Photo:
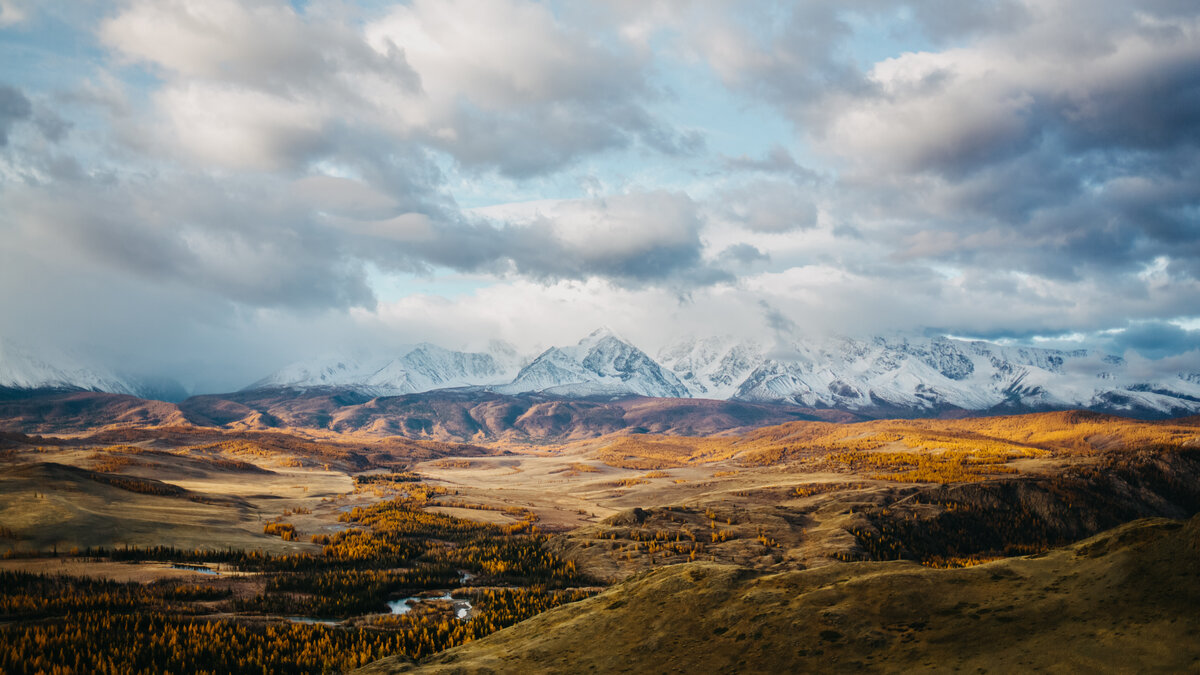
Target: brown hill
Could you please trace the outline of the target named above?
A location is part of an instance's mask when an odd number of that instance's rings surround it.
[[[29,392],[14,392],[10,390],[0,397],[0,428],[12,432],[35,433],[68,433],[113,426],[153,426],[190,423],[175,404],[158,401],[145,400],[129,395],[69,390],[44,390]]]
[[[962,671],[1179,672],[1200,668],[1200,567],[1200,517],[1188,521],[1146,520],[1131,523],[1075,545],[1040,556],[1007,559],[964,569],[938,570],[906,562],[854,563],[768,575],[735,566],[704,563],[678,565],[640,574],[595,597],[548,612],[485,638],[441,653],[420,665],[393,658],[371,664],[356,673],[465,673],[690,672],[721,673]]]
[[[854,420],[854,416],[834,411],[812,411],[794,407],[709,400],[632,398],[615,400],[558,399],[535,395],[507,396],[479,391],[442,391],[393,397],[371,398],[350,391],[334,389],[291,390],[275,389],[206,396],[195,396],[177,404],[143,400],[130,396],[92,392],[53,390],[9,393],[0,397],[0,430],[27,433],[80,433],[101,429],[187,425],[237,430],[274,430],[316,434],[359,434],[457,442],[559,443],[621,432],[699,435],[740,431],[797,420],[809,419]]]
[[[71,547],[110,546],[116,543],[150,546],[166,543],[189,548],[213,544],[215,532],[220,534],[222,543],[246,546],[259,543],[262,538],[253,536],[256,521],[251,517],[249,505],[242,499],[226,495],[201,494],[151,478],[88,470],[52,462],[6,465],[0,475],[0,522],[4,527],[5,536],[0,548],[5,550],[48,551],[55,547],[64,552]]]

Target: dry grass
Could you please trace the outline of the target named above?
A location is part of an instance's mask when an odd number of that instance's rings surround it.
[[[1082,412],[1068,412],[957,420],[893,420],[848,424],[817,422],[794,422],[755,430],[739,436],[698,438],[645,435],[612,437],[601,444],[596,453],[597,458],[614,467],[637,469],[673,468],[733,460],[745,466],[772,466],[787,462],[807,462],[842,470],[865,471],[870,478],[904,482],[950,482],[979,480],[1017,471],[1009,464],[1017,460],[1053,457],[1090,456],[1115,449],[1200,447],[1200,427],[1190,423],[1148,422]],[[735,475],[731,470],[719,470],[714,477]]]
[[[932,569],[905,562],[847,564],[761,576],[739,566],[702,563],[671,566],[633,578],[593,598],[537,616],[513,628],[439,654],[415,667],[386,659],[361,670],[362,675],[401,672],[420,673],[717,672],[1027,672],[1047,670],[1078,672],[1191,672],[1200,661],[1199,579],[1183,561],[1194,557],[1200,519],[1185,524],[1163,521],[1139,521],[1087,542],[1033,559],[1016,558],[959,569]]]

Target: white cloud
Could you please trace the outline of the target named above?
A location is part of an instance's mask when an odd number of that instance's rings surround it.
[[[179,87],[173,86],[159,92],[155,98],[167,124],[165,131],[171,144],[182,149],[203,162],[220,167],[269,171],[284,170],[302,165],[328,143],[326,131],[329,115],[320,105],[260,91],[196,83],[190,83]]]
[[[0,0],[0,27],[6,27],[15,25],[23,22],[29,18],[29,10],[28,6],[30,3],[25,0]]]
[[[698,233],[701,225],[695,204],[685,194],[662,192],[619,194],[589,199],[540,201],[526,204],[510,204],[475,210],[479,214],[502,218],[512,226],[547,230],[564,248],[588,261],[601,262],[636,256],[662,248],[668,249],[682,247],[693,249],[698,248]]]
[[[547,5],[515,0],[417,0],[410,5],[400,5],[383,18],[366,26],[367,43],[382,54],[398,48],[421,77],[422,90],[436,109],[452,110],[462,98],[484,109],[524,108],[534,104],[592,101],[600,103],[612,95],[640,87],[638,61],[605,45],[597,34],[560,24]]]
[[[1200,21],[1177,21],[1173,33],[1147,32],[1148,17],[1129,17],[1135,23],[1094,36],[1098,46],[1073,53],[1064,51],[1061,37],[1078,33],[1080,22],[1087,24],[1086,14],[1048,16],[1054,24],[1036,24],[1030,33],[1044,37],[1044,42],[1022,33],[995,38],[971,47],[934,52],[910,52],[875,64],[867,75],[877,90],[867,97],[845,99],[825,112],[828,128],[821,136],[822,146],[829,155],[847,159],[866,171],[943,171],[951,175],[1028,149],[1050,130],[1068,134],[1081,143],[1104,142],[1137,146],[1156,142],[1139,127],[1169,120],[1171,111],[1132,110],[1130,100],[1146,83],[1183,67],[1194,68],[1200,61]],[[1164,125],[1160,133],[1173,133]]]
[[[694,141],[669,129],[649,113],[644,102],[656,96],[644,81],[642,60],[604,36],[560,23],[546,5],[522,0],[418,2],[397,6],[379,18],[317,21],[280,0],[153,3],[139,0],[103,24],[99,35],[125,61],[150,64],[169,80],[159,97],[163,112],[174,125],[173,138],[201,158],[221,165],[254,168],[303,167],[316,137],[336,126],[351,133],[402,141],[415,138],[450,154],[465,166],[527,177],[565,166],[585,155],[639,143],[672,153]]]
[[[156,1],[138,0],[100,27],[100,36],[107,45],[123,54],[127,59],[146,61],[185,77],[267,83],[277,78],[279,73],[303,73],[319,66],[321,52],[313,48],[313,38],[327,38],[329,33],[310,29],[287,3],[222,0],[176,0]]]

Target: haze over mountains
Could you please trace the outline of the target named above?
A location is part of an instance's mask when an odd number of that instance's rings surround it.
[[[120,377],[95,364],[85,364],[78,359],[64,353],[44,349],[36,352],[28,347],[0,338],[0,387],[25,390],[62,388],[136,395],[142,393],[134,380]]]
[[[798,340],[781,347],[727,337],[692,337],[667,346],[655,358],[607,329],[599,329],[573,345],[552,347],[537,355],[521,355],[510,345],[494,340],[484,352],[464,352],[424,343],[395,356],[380,358],[335,355],[291,364],[244,388],[240,397],[260,392],[345,391],[367,399],[453,389],[512,396],[530,394],[567,399],[629,397],[700,398],[840,410],[866,415],[935,415],[953,411],[989,412],[1083,408],[1150,417],[1200,413],[1200,373],[1152,370],[1153,362],[1130,363],[1123,357],[1086,350],[1065,350],[1007,346],[941,337]],[[0,386],[18,390],[71,389],[129,394],[145,398],[184,399],[170,381],[151,382],[121,376],[58,354],[41,356],[32,350],[6,342],[0,345]]]

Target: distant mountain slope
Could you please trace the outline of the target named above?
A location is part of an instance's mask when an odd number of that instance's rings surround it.
[[[456,351],[425,343],[388,357],[331,356],[291,364],[245,388],[255,399],[278,398],[311,391],[321,397],[336,389],[337,395],[364,399],[455,389],[509,395],[537,394],[559,399],[614,399],[624,397],[713,399],[847,412],[854,418],[934,417],[1082,409],[1145,418],[1164,418],[1200,413],[1200,372],[1166,370],[1158,363],[1083,350],[1040,349],[944,338],[881,337],[809,339],[771,345],[728,337],[692,337],[662,349],[657,359],[603,328],[569,346],[550,347],[535,357],[521,356],[509,345],[495,341],[483,352]],[[39,354],[0,342],[0,387],[22,390],[61,389],[113,392],[176,402],[186,395],[175,382],[117,376],[61,355]],[[231,404],[216,418],[238,418],[237,405]],[[309,404],[299,401],[285,409],[299,409]],[[240,396],[226,395],[216,397],[236,402]],[[322,427],[329,420],[308,422]]]
[[[591,438],[618,432],[698,435],[757,428],[761,426],[806,419],[858,419],[841,413],[808,411],[791,406],[690,399],[658,399],[627,397],[616,400],[579,400],[536,394],[507,395],[477,390],[446,390],[391,397],[372,397],[347,388],[315,387],[306,389],[271,388],[224,395],[195,396],[177,404],[142,400],[132,396],[80,391],[0,389],[0,430],[39,434],[72,433],[98,429],[185,425],[240,430],[283,430],[369,434],[444,441],[550,443]]]
[[[499,383],[511,380],[518,367],[515,351],[503,343],[493,343],[491,351],[484,353],[454,351],[423,342],[397,358],[377,359],[343,356],[331,356],[292,364],[249,386],[247,390],[274,388],[344,387],[377,396],[385,396],[416,393],[438,389]]]
[[[176,404],[139,398],[129,395],[79,390],[51,389],[24,390],[0,387],[0,430],[33,433],[71,433],[104,428],[187,424],[191,422],[180,410]]]
[[[1008,346],[944,338],[828,338],[773,345],[719,336],[687,338],[660,351],[657,360],[607,329],[598,330],[572,346],[548,348],[517,371],[518,356],[510,351],[504,355],[459,353],[424,344],[393,361],[362,363],[346,358],[292,365],[250,388],[341,386],[369,396],[394,395],[473,385],[504,394],[540,393],[565,398],[640,396],[660,398],[701,398],[792,405],[804,408],[840,410],[871,417],[921,417],[963,414],[1085,409],[1142,417],[1169,417],[1200,412],[1200,374],[1185,372],[1151,375],[1117,357],[1087,350],[1063,350]]]
[[[842,564],[771,574],[736,566],[701,562],[671,566],[635,576],[595,597],[551,610],[479,640],[436,654],[419,665],[399,657],[387,658],[353,672],[363,675],[394,673],[759,672],[911,672],[915,671],[1016,672],[1063,670],[1074,672],[1180,672],[1193,670],[1200,659],[1199,579],[1192,564],[1200,536],[1200,516],[1187,521],[1143,520],[1127,524],[1080,543],[1035,557],[1011,558],[975,567],[941,570],[904,562]]]
[[[739,401],[785,402],[804,407],[849,410],[872,416],[930,416],[955,411],[996,413],[1081,408],[1138,416],[1163,417],[1200,412],[1200,377],[1190,373],[1171,373],[1156,377],[1139,376],[1122,358],[1083,350],[1073,351],[1006,346],[944,338],[875,338],[860,340],[845,337],[795,343],[768,353],[761,345],[730,340],[689,340],[664,350],[661,357],[687,383],[695,395],[723,395]]]
[[[45,348],[37,351],[8,340],[0,339],[0,387],[15,389],[36,389],[49,388],[74,389],[129,394],[137,394],[137,387],[132,383],[96,366],[84,364],[70,355]]]
[[[158,376],[138,377],[117,375],[104,367],[86,362],[79,357],[44,346],[35,349],[0,337],[0,388],[17,391],[64,390],[124,394],[162,401],[180,401],[189,395],[180,383],[170,378]]]

